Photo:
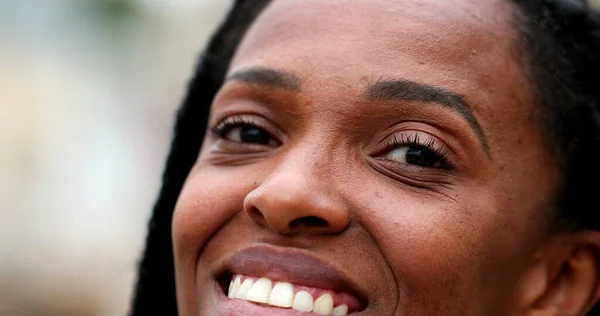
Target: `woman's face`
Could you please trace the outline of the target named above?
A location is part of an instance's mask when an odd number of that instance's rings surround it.
[[[510,4],[498,1],[276,0],[258,17],[238,49],[225,82],[212,104],[208,132],[199,156],[180,195],[172,223],[178,300],[181,315],[305,315],[284,306],[332,311],[343,314],[344,305],[361,315],[507,315],[515,312],[520,277],[531,264],[533,254],[543,241],[546,206],[558,180],[558,171],[544,147],[528,85],[519,60]],[[236,299],[227,297],[231,281],[238,277],[248,284],[234,287]],[[262,278],[254,287],[247,293],[249,283]]]

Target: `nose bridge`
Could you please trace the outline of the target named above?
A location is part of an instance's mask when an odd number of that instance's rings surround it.
[[[317,135],[313,135],[310,139],[306,139],[299,145],[283,154],[276,167],[271,173],[267,179],[275,180],[283,174],[303,179],[306,184],[310,184],[313,187],[317,186],[324,190],[332,190],[336,184],[335,179],[335,174],[339,169],[336,165],[342,163],[336,159],[335,151],[339,149],[329,144],[331,136],[321,137]]]
[[[331,168],[328,164],[326,151],[312,146],[307,146],[285,154],[279,163],[261,184],[247,195],[244,202],[244,211],[258,224],[269,228],[281,234],[310,233],[333,233],[343,231],[349,223],[349,215],[346,207],[339,193],[335,188],[335,182],[330,172]]]

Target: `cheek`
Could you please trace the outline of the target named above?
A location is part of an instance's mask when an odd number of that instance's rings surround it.
[[[231,218],[240,213],[244,198],[252,190],[253,181],[241,179],[230,175],[226,172],[216,170],[208,168],[200,169],[192,171],[183,188],[176,205],[172,225],[172,233],[175,261],[177,269],[185,268],[187,273],[194,270],[197,262],[198,256],[206,244],[219,229],[228,222]]]
[[[469,194],[457,195],[457,200],[442,200],[420,195],[399,192],[387,194],[379,192],[369,192],[362,196],[362,201],[370,201],[361,208],[365,210],[360,219],[373,236],[395,275],[405,308],[418,314],[423,306],[427,306],[433,310],[438,309],[442,315],[444,310],[463,311],[465,315],[470,314],[467,310],[473,311],[491,304],[492,297],[482,297],[487,293],[494,293],[493,301],[508,299],[509,291],[499,290],[504,287],[491,279],[502,274],[508,283],[516,279],[517,271],[507,271],[507,266],[503,264],[511,260],[509,254],[513,245],[506,245],[499,231],[504,226],[501,221],[508,221],[494,205],[494,200],[489,196],[471,189]],[[365,196],[371,193],[378,198],[374,199]],[[473,302],[481,302],[482,307],[478,307]]]

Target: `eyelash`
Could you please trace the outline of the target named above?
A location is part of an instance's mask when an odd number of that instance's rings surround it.
[[[451,170],[453,166],[449,161],[449,151],[442,146],[438,146],[434,138],[430,138],[426,141],[421,140],[418,133],[404,133],[399,136],[395,135],[390,139],[384,147],[384,150],[380,151],[380,153],[388,152],[401,147],[415,147],[428,150],[433,153],[436,157],[440,161],[442,165],[442,169]]]
[[[428,140],[425,141],[420,138],[420,133],[401,133],[400,135],[396,134],[384,145],[382,150],[379,151],[380,154],[392,151],[400,147],[414,147],[427,150],[434,154],[441,164],[443,169],[451,170],[453,166],[449,161],[449,152],[445,147],[437,145],[437,141],[432,137],[428,137]],[[222,139],[225,139],[227,133],[237,127],[253,127],[261,129],[271,135],[267,128],[257,120],[251,117],[239,116],[232,116],[226,118],[210,128],[213,134]]]
[[[246,117],[235,116],[233,117],[228,117],[217,124],[210,127],[211,132],[222,139],[228,131],[229,132],[232,128],[239,127],[254,127],[264,129],[264,128],[260,126],[257,122],[251,119]]]

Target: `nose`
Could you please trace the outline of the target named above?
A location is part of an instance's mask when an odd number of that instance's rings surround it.
[[[244,212],[260,226],[268,227],[279,234],[290,235],[301,233],[316,234],[328,234],[339,233],[346,229],[350,222],[348,210],[342,201],[329,191],[327,186],[323,185],[306,175],[298,172],[281,172],[273,174],[258,187],[249,193],[244,200]]]

